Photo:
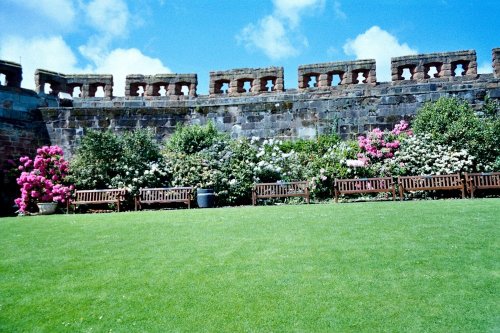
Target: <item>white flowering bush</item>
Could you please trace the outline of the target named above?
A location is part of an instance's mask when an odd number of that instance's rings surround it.
[[[304,172],[298,153],[293,150],[286,152],[282,149],[283,141],[281,140],[269,139],[268,140],[264,140],[262,144],[256,147],[257,150],[256,157],[258,161],[254,169],[256,182],[265,182],[288,181],[303,180]],[[252,143],[257,143],[255,137]]]
[[[451,147],[438,144],[434,142],[428,133],[423,135],[416,135],[408,137],[402,141],[400,149],[395,154],[394,158],[385,160],[384,162],[376,166],[380,175],[432,175],[449,174],[475,171],[475,157],[469,153],[466,149],[455,150]],[[478,167],[484,167],[480,164]]]
[[[167,185],[170,176],[164,164],[160,149],[154,140],[152,133],[146,130],[139,130],[121,135],[111,132],[89,131],[83,138],[70,165],[69,179],[79,189],[125,188],[133,195],[137,193],[140,187],[154,187]]]
[[[166,150],[165,157],[167,164],[168,173],[172,174],[172,186],[193,186],[196,188],[209,188],[214,189],[218,205],[244,204],[250,202],[252,187],[255,179],[254,170],[256,163],[256,148],[246,139],[230,140],[227,138],[220,138],[211,144],[212,145],[192,154],[173,152]]]
[[[335,178],[350,178],[354,176],[356,172],[356,168],[348,166],[347,161],[351,160],[355,157],[359,150],[354,142],[338,142],[327,148],[323,154],[317,154],[316,152],[302,153],[303,166],[305,170],[305,179],[309,179],[311,186],[311,192],[314,198],[319,199],[324,199],[331,198],[334,184]]]

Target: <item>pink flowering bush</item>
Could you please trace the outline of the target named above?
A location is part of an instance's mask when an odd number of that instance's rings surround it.
[[[358,136],[358,144],[361,151],[358,155],[358,164],[366,166],[373,163],[389,158],[393,157],[395,152],[399,149],[401,138],[412,135],[414,133],[409,129],[409,125],[406,121],[402,120],[396,125],[392,131],[382,131],[378,128],[374,129],[365,136]]]
[[[21,189],[21,196],[15,200],[21,214],[32,212],[36,209],[36,203],[41,202],[58,202],[65,203],[68,199],[73,186],[67,186],[63,183],[68,171],[68,163],[63,157],[63,152],[61,148],[57,146],[44,146],[37,149],[37,153],[34,159],[31,159],[27,156],[22,157],[18,160],[22,163],[17,167],[21,174],[16,180]]]

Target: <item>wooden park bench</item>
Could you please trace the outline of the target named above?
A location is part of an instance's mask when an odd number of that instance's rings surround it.
[[[398,177],[398,183],[400,198],[402,201],[404,197],[404,192],[417,191],[447,190],[461,190],[462,194],[462,198],[465,198],[465,187],[464,183],[459,174],[453,174],[449,175],[440,175],[418,176],[402,176]]]
[[[395,200],[396,194],[395,186],[394,181],[392,177],[381,177],[379,178],[369,178],[347,179],[335,179],[334,187],[335,195],[335,202],[338,202],[338,198],[340,194],[353,194],[376,193],[392,193],[393,200]]]
[[[193,189],[192,187],[172,187],[170,188],[141,188],[139,193],[135,199],[135,210],[141,209],[142,204],[167,203],[178,203],[178,202],[187,204],[189,210],[191,204]]]
[[[116,204],[117,210],[119,213],[120,209],[120,202],[124,200],[126,193],[126,189],[103,189],[101,190],[76,190],[73,195],[72,199],[68,201],[67,210],[69,212],[70,205],[72,205],[74,210],[78,205],[86,205],[111,203]]]
[[[465,181],[467,186],[467,190],[470,194],[472,199],[474,197],[474,193],[476,190],[489,189],[500,189],[500,172],[492,172],[490,173],[465,173]]]
[[[257,199],[281,198],[286,197],[304,197],[309,205],[310,199],[309,183],[306,181],[297,181],[295,182],[288,182],[266,183],[258,183],[254,185],[252,192],[252,201],[253,205],[257,205]]]

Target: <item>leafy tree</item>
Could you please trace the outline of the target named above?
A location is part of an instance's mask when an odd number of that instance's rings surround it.
[[[77,149],[75,156],[71,162],[70,177],[77,187],[82,189],[127,188],[132,192],[136,192],[140,186],[154,186],[164,184],[168,178],[163,166],[163,161],[159,146],[155,141],[151,132],[147,130],[138,130],[121,135],[108,131],[90,131],[83,137],[80,145]]]
[[[198,152],[211,146],[217,141],[224,138],[228,138],[226,134],[220,133],[211,121],[207,125],[203,126],[198,125],[188,126],[179,125],[173,135],[168,140],[166,143],[166,150],[170,152],[189,154],[192,154]]]
[[[500,157],[500,121],[498,104],[490,101],[485,103],[484,108],[477,113],[466,101],[455,98],[441,98],[433,103],[427,103],[418,112],[413,123],[413,130],[418,134],[430,134],[432,140],[438,144],[448,146],[456,150],[466,149],[471,154],[476,156],[476,165],[478,170],[482,171],[494,167],[495,161]]]

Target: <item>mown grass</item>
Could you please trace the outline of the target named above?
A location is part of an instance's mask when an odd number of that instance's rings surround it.
[[[499,279],[499,247],[500,199],[458,200],[252,207],[135,212],[112,214],[63,215],[0,219],[0,332],[134,332],[198,332],[345,332],[409,331],[414,332],[496,332],[500,330]]]

